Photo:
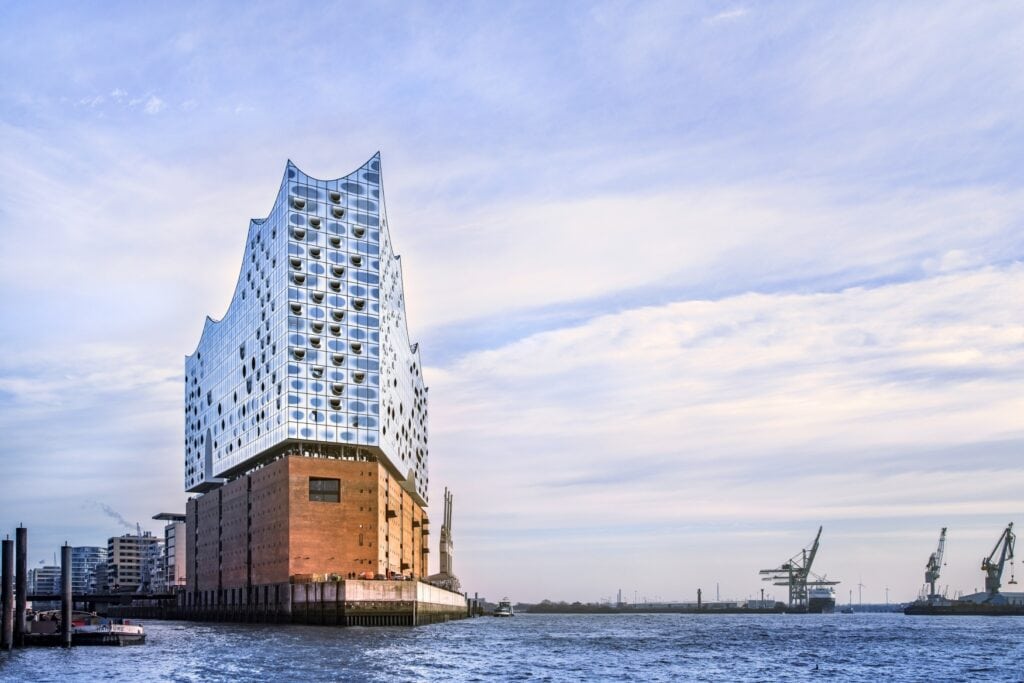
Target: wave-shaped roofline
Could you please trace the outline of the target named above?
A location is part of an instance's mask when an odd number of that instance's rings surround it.
[[[377,173],[381,175],[378,184],[381,195],[379,204],[382,208],[382,218],[386,218],[386,206],[383,196],[383,174],[380,162],[381,152],[377,150],[370,158],[350,173],[333,179],[323,179],[312,176],[302,170],[291,159],[287,160],[279,190],[268,214],[262,218],[250,218],[241,262],[236,280],[236,286],[225,311],[220,318],[216,319],[207,314],[197,343],[192,353],[185,356],[186,361],[197,353],[208,331],[222,322],[228,317],[242,287],[241,276],[244,270],[254,227],[261,225],[267,221],[280,200],[282,193],[286,193],[289,176],[289,170],[293,169],[304,178],[318,182],[329,183],[339,183],[350,178],[366,168],[374,161],[378,162]],[[403,322],[405,326],[406,339],[409,340],[410,350],[422,369],[422,363],[419,352],[419,344],[411,342],[408,327],[408,320],[403,307]],[[400,289],[404,293],[404,280],[400,255],[393,251],[393,260],[397,262]]]

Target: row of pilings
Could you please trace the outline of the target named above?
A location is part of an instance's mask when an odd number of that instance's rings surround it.
[[[27,562],[27,528],[20,526],[16,530],[15,539],[5,538],[0,546],[0,650],[10,651],[15,647],[24,647],[28,633],[27,610],[28,581]],[[72,548],[66,543],[61,549],[61,615],[60,644],[64,647],[71,647],[72,597]]]

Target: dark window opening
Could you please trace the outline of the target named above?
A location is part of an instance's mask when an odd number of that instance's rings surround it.
[[[330,502],[336,503],[340,502],[340,479],[310,477],[309,482],[309,501]]]

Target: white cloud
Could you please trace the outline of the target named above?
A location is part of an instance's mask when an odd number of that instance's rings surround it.
[[[157,114],[165,108],[165,103],[159,98],[155,96],[151,96],[145,101],[144,111],[148,114]]]
[[[406,275],[417,294],[409,299],[417,319],[436,325],[501,313],[505,315],[655,286],[727,292],[793,286],[794,281],[832,280],[838,284],[883,278],[915,276],[939,261],[951,264],[957,254],[973,254],[969,263],[990,262],[1014,251],[1024,209],[1024,191],[973,188],[931,192],[879,194],[850,201],[822,187],[780,185],[755,187],[718,186],[666,192],[489,205],[474,213],[447,211],[443,206],[419,205],[407,212],[403,203],[389,212],[398,249],[408,258]]]
[[[742,7],[738,7],[733,9],[722,11],[706,19],[709,23],[726,22],[740,19],[748,14],[748,10]]]
[[[1008,440],[1023,447],[1024,325],[1013,302],[1024,301],[1024,266],[1017,264],[874,288],[810,295],[743,295],[718,301],[688,301],[603,316],[575,327],[538,334],[497,349],[473,353],[444,368],[426,368],[431,391],[433,452],[442,453],[434,472],[458,491],[463,513],[461,550],[483,566],[496,552],[507,556],[506,538],[518,548],[504,577],[528,575],[529,559],[541,552],[542,530],[554,525],[566,542],[584,544],[563,561],[595,567],[589,591],[614,578],[600,569],[602,552],[582,539],[628,544],[635,534],[674,536],[672,529],[792,528],[857,524],[862,530],[895,519],[908,535],[925,533],[937,521],[963,529],[976,520],[1012,515],[1024,472],[990,444]],[[721,570],[731,581],[756,583],[755,565]],[[638,568],[635,581],[655,582],[657,569]],[[849,559],[850,547],[834,542],[831,557]],[[916,566],[917,557],[895,552],[892,562]],[[547,571],[572,572],[572,565],[551,559]],[[535,591],[525,581],[517,588],[527,595]],[[666,558],[683,552],[662,550]]]

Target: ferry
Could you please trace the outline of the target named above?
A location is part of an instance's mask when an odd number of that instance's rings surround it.
[[[494,611],[494,616],[499,617],[510,617],[514,616],[514,610],[509,598],[505,597],[499,602],[497,607]]]

